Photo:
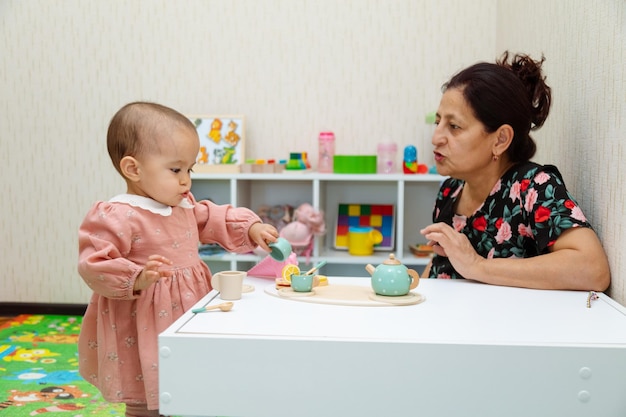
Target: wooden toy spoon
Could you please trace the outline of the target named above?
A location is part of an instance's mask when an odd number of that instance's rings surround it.
[[[212,310],[218,309],[224,312],[230,311],[232,308],[234,304],[233,302],[226,302],[219,304],[210,306],[206,306],[201,308],[195,309],[192,310],[193,313],[201,313],[206,312]]]

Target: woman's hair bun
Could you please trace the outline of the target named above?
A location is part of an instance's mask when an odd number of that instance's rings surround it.
[[[531,130],[535,130],[542,126],[548,116],[551,104],[551,89],[545,82],[546,77],[542,74],[542,65],[546,58],[542,55],[540,60],[536,61],[526,54],[515,54],[511,56],[507,50],[496,62],[500,66],[507,68],[512,71],[525,86],[532,109],[533,117]]]

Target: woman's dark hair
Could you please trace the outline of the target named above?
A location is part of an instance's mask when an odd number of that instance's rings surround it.
[[[536,145],[529,132],[538,129],[543,125],[549,113],[551,102],[551,89],[545,82],[541,67],[545,59],[542,55],[541,61],[535,61],[526,54],[514,54],[509,63],[509,54],[507,50],[495,63],[479,63],[469,67],[456,74],[442,87],[443,91],[455,88],[461,89],[465,99],[474,112],[475,117],[483,123],[489,133],[496,131],[501,125],[508,124],[514,129],[514,138],[507,152],[509,159],[515,163],[529,161],[536,153]]]

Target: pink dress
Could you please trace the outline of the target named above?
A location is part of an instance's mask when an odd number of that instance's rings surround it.
[[[82,376],[100,390],[108,402],[147,403],[148,409],[158,409],[158,375],[157,336],[194,304],[210,291],[210,271],[198,254],[198,243],[218,243],[228,251],[242,253],[249,252],[256,246],[248,237],[249,227],[261,219],[249,209],[215,204],[208,201],[196,202],[192,196],[176,207],[165,206],[148,198],[126,194],[115,197],[108,202],[98,202],[91,209],[80,227],[78,272],[94,292],[85,314],[78,343],[79,369]],[[173,261],[174,276],[164,278],[145,290],[133,294],[134,283],[149,255],[160,254]]]

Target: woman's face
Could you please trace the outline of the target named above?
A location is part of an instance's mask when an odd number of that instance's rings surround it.
[[[434,158],[438,174],[468,181],[474,176],[480,177],[484,170],[492,161],[492,148],[496,137],[495,133],[490,134],[485,131],[484,126],[474,115],[472,110],[464,98],[461,89],[456,88],[446,90],[442,96],[436,116],[436,128],[431,141],[434,147]]]

